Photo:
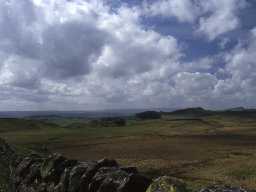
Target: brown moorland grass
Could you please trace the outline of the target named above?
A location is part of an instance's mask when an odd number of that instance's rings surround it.
[[[62,153],[71,158],[82,160],[100,159],[104,157],[113,158],[117,159],[122,165],[135,166],[139,168],[142,172],[151,177],[156,177],[160,175],[170,175],[182,178],[192,187],[195,188],[214,183],[241,185],[251,189],[256,188],[256,119],[250,116],[214,115],[190,118],[170,115],[165,115],[161,120],[153,120],[141,121],[130,119],[125,127],[91,127],[86,120],[79,120],[79,127],[72,127],[76,120],[72,119],[69,124],[69,120],[65,119],[63,124],[61,120],[56,123],[49,122],[45,123],[41,121],[39,126],[36,121],[29,121],[30,128],[26,130],[26,126],[17,126],[24,121],[5,121],[3,127],[0,119],[0,134],[9,142],[19,147],[27,147],[33,150],[39,150],[43,145],[52,151]],[[6,126],[11,126],[10,132]],[[16,126],[22,128],[14,129]]]

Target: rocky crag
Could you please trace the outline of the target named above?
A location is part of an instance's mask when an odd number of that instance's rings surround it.
[[[0,139],[0,164],[7,174],[9,179],[7,184],[4,188],[0,186],[0,192],[4,192],[8,191],[13,192],[189,192],[184,182],[178,179],[164,176],[152,181],[139,173],[135,167],[121,167],[115,160],[105,159],[97,161],[91,161],[81,162],[68,159],[59,154],[53,154],[46,157],[34,154],[23,156],[16,153],[4,140]],[[227,187],[223,188],[213,187],[208,187],[210,188],[203,189],[199,192],[247,192],[240,188],[235,188]]]
[[[67,159],[61,155],[57,154],[52,154],[47,157],[43,157],[38,155],[31,155],[23,157],[16,154],[15,152],[5,141],[1,140],[0,146],[1,162],[7,166],[10,175],[9,184],[10,191],[21,192],[113,192],[132,192],[130,191],[139,192],[145,192],[151,182],[151,180],[139,174],[136,168],[132,167],[120,167],[115,160],[104,159],[97,161],[93,161],[79,162],[75,160]]]

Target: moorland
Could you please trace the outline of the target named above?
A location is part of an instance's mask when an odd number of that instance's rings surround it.
[[[0,136],[20,151],[38,153],[58,152],[72,159],[85,160],[96,160],[104,157],[116,159],[121,164],[127,166],[134,166],[138,167],[140,171],[149,177],[153,178],[163,175],[168,175],[177,177],[186,181],[188,185],[196,189],[211,184],[227,184],[243,186],[249,189],[256,189],[256,110],[239,109],[220,111],[212,111],[199,108],[192,108],[171,112],[160,112],[162,118],[139,118],[134,115],[125,116],[118,119],[108,118],[103,119],[83,117],[35,116],[19,118],[0,118]]]

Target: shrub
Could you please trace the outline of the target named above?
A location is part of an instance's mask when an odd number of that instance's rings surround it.
[[[93,126],[101,126],[105,127],[116,126],[125,126],[126,124],[126,120],[122,118],[116,117],[107,117],[109,118],[104,118],[96,120],[93,120],[89,123]]]
[[[161,114],[160,112],[152,111],[144,111],[146,112],[138,113],[137,112],[136,117],[140,119],[159,119],[161,118]]]

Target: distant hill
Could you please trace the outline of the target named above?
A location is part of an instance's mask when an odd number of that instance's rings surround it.
[[[4,111],[0,112],[0,118],[20,118],[39,119],[44,119],[73,118],[92,118],[111,117],[124,116],[128,116],[132,114],[134,114],[138,111],[126,110],[101,110],[97,111]]]
[[[173,113],[201,113],[207,111],[209,111],[204,109],[205,108],[200,107],[196,107],[194,108],[189,108],[181,109],[173,111]]]
[[[172,108],[159,108],[137,109],[119,109],[107,110],[85,111],[0,111],[0,118],[23,118],[39,120],[49,119],[72,118],[80,118],[91,119],[109,117],[128,117],[136,115],[137,113],[141,113],[147,111],[152,111],[161,112],[162,114],[185,115],[191,116],[195,116],[210,115],[218,113],[227,114],[231,113],[232,114],[247,113],[245,114],[251,113],[255,113],[256,109],[248,109],[243,107],[239,107],[216,111],[212,110],[205,109],[201,107],[196,107],[194,108],[188,108],[180,109],[176,110]]]
[[[151,108],[147,109],[113,109],[105,110],[85,111],[0,111],[0,118],[22,118],[39,119],[43,119],[74,118],[89,118],[87,119],[93,118],[114,117],[119,117],[132,116],[138,113],[151,110],[155,111],[159,111],[168,112],[172,111],[175,109],[167,108]]]
[[[234,108],[226,109],[226,111],[246,111],[247,109],[243,107],[236,107]]]
[[[163,113],[165,114],[177,116],[187,118],[195,118],[205,116],[213,115],[238,116],[245,116],[256,117],[256,109],[247,109],[243,107],[240,107],[223,110],[208,110],[201,107],[197,107],[193,108],[189,108],[181,109],[171,112],[167,113]]]
[[[136,116],[138,119],[145,119],[143,120],[148,119],[160,119],[161,117],[161,113],[156,111],[144,111],[146,112],[137,113]]]
[[[206,110],[205,109],[201,107],[197,107],[195,108],[191,108],[181,109],[168,113],[169,114],[176,115],[191,116],[200,116],[211,115],[213,112],[214,111]]]
[[[240,107],[237,107],[233,108],[227,109],[224,111],[235,112],[256,112],[256,109],[248,108]]]
[[[33,129],[36,130],[44,128],[49,128],[49,127],[53,128],[56,127],[56,124],[46,122],[42,121],[24,119],[8,118],[0,118],[0,133],[14,131],[25,130],[29,130]]]

